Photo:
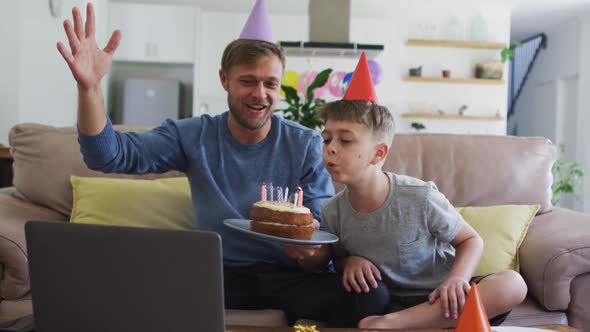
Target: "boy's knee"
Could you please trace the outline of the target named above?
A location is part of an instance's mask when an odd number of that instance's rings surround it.
[[[525,298],[528,290],[526,283],[520,274],[514,271],[510,270],[506,270],[497,273],[496,275],[500,282],[501,287],[505,290],[503,293],[506,298],[505,300],[513,304],[517,304],[522,302]]]
[[[519,303],[523,301],[527,294],[528,288],[522,276],[518,273],[514,271],[510,270],[504,272],[507,272],[507,278],[512,289],[512,293],[513,293],[515,297],[515,301]]]

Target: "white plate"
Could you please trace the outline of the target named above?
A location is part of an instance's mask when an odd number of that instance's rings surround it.
[[[534,328],[523,327],[509,326],[494,326],[493,328],[492,326],[492,331],[497,332],[549,332],[549,330]]]
[[[278,237],[257,232],[250,230],[250,220],[246,219],[227,219],[223,221],[224,225],[258,239],[282,244],[293,245],[317,245],[333,243],[339,240],[337,236],[331,233],[319,230],[314,231],[310,240],[301,240]]]

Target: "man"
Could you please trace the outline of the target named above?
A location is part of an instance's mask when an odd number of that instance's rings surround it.
[[[273,43],[268,30],[268,19],[263,0],[258,0],[239,39],[230,43],[225,49],[219,74],[222,86],[227,91],[229,111],[215,117],[205,116],[177,121],[167,120],[159,127],[141,134],[115,132],[106,116],[100,85],[101,79],[108,71],[122,34],[116,29],[104,49],[99,49],[95,40],[94,14],[91,2],[87,7],[87,20],[84,26],[78,8],[73,9],[74,26],[66,19],[64,26],[71,52],[60,42],[57,46],[77,82],[79,98],[78,117],[79,140],[86,164],[91,168],[105,172],[136,173],[162,173],[174,169],[186,173],[190,183],[197,229],[218,232],[223,239],[225,304],[230,309],[284,309],[290,323],[299,318],[323,320],[332,325],[354,325],[363,316],[383,311],[367,304],[368,312],[359,313],[356,306],[358,298],[345,292],[337,276],[326,272],[313,272],[326,257],[315,257],[321,246],[282,246],[252,239],[223,226],[222,221],[229,218],[247,218],[250,207],[260,196],[260,185],[264,182],[294,189],[300,186],[305,191],[303,202],[319,220],[322,200],[333,195],[333,187],[329,176],[322,164],[321,153],[321,138],[318,133],[271,114],[278,100],[285,59],[281,48]],[[319,222],[314,220],[314,227],[319,229]]]

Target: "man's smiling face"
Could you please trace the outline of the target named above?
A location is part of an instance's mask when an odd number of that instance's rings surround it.
[[[237,64],[232,66],[228,72],[221,72],[221,78],[223,87],[228,93],[228,103],[231,114],[239,125],[249,130],[256,130],[261,128],[266,125],[278,100],[283,69],[280,59],[274,55],[260,57],[255,64]]]

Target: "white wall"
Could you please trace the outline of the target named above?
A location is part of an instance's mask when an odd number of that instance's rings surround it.
[[[578,20],[570,20],[554,27],[550,30],[545,32],[547,36],[547,48],[542,50],[537,59],[514,109],[519,136],[541,136],[549,138],[558,148],[558,159],[566,161],[580,161],[588,165],[584,160],[588,154],[583,150],[588,148],[584,142],[588,142],[583,126],[585,113],[583,103],[586,93],[580,93],[586,91],[582,84],[588,85],[587,78],[590,73],[583,74],[584,61],[590,54],[590,43],[586,40],[590,35],[590,28],[585,34],[583,28],[584,24]],[[571,196],[561,201],[561,206],[588,211],[588,202],[586,208],[582,206],[584,199],[575,200]],[[586,184],[586,194],[581,196],[590,197]],[[586,57],[582,52],[586,46]]]
[[[460,23],[463,37],[468,40],[471,21],[476,14],[481,13],[488,25],[488,40],[508,43],[510,28],[510,7],[500,5],[473,5],[467,1],[447,1],[443,4],[426,0],[408,2],[401,2],[393,7],[390,3],[375,13],[375,17],[355,16],[355,7],[362,4],[358,1],[352,1],[351,42],[384,44],[385,50],[374,59],[381,64],[384,73],[383,80],[376,88],[381,103],[389,107],[396,116],[399,131],[410,131],[410,122],[415,121],[424,122],[429,130],[441,132],[505,134],[506,122],[433,120],[423,119],[402,119],[399,115],[425,105],[421,108],[442,108],[450,114],[456,114],[459,107],[464,104],[470,105],[469,114],[494,116],[498,109],[505,118],[506,112],[507,86],[422,83],[409,83],[402,80],[409,68],[420,64],[424,64],[423,75],[428,76],[440,76],[440,71],[443,67],[452,69],[454,77],[472,77],[475,62],[498,59],[500,50],[480,50],[448,48],[409,47],[404,44],[408,38],[415,37],[416,22],[427,22],[437,26],[437,33],[432,34],[430,38],[444,38],[450,20],[454,19]],[[223,49],[226,44],[238,36],[248,13],[235,13],[202,11],[201,44],[198,91],[195,95],[199,104],[206,104],[208,108],[196,107],[194,111],[195,116],[205,112],[216,114],[225,111],[227,106],[225,93],[220,86],[217,72]],[[308,41],[308,15],[275,15],[271,14],[271,23],[275,40]],[[288,57],[286,69],[302,73],[307,70],[320,71],[328,67],[338,71],[352,72],[359,58]]]
[[[391,51],[388,57],[399,57],[399,77],[405,76],[409,68],[423,65],[423,75],[440,77],[442,69],[451,69],[453,77],[465,78],[472,77],[476,62],[495,60],[499,59],[500,50],[479,50],[455,48],[409,47],[404,45],[406,38],[416,38],[415,23],[432,22],[437,26],[435,34],[442,39],[448,38],[452,25],[458,23],[459,27],[458,32],[463,39],[470,39],[471,24],[477,15],[481,14],[487,23],[488,36],[487,40],[508,43],[510,34],[510,8],[505,5],[478,5],[468,1],[448,1],[442,2],[424,1],[400,2],[399,7],[392,15],[391,21],[395,23],[398,39],[396,43],[387,45]],[[395,113],[418,111],[422,109],[442,109],[448,114],[457,114],[461,105],[468,105],[469,109],[467,114],[493,116],[499,111],[501,116],[506,117],[507,85],[428,84],[410,83],[394,78],[393,85],[385,86],[386,94],[393,94],[396,99],[392,101]],[[410,122],[417,121],[424,123],[428,131],[458,133],[506,134],[506,122],[408,119],[397,118],[400,131],[410,131]]]
[[[408,68],[417,62],[425,64],[425,74],[438,72],[442,66],[451,68],[455,77],[469,75],[476,61],[495,58],[499,51],[476,51],[472,50],[406,47],[404,42],[411,34],[413,23],[417,20],[438,23],[440,33],[454,16],[466,31],[475,14],[482,13],[487,22],[490,40],[507,42],[509,38],[510,20],[510,8],[500,5],[474,5],[465,0],[449,0],[443,4],[430,0],[417,0],[410,3],[400,2],[393,6],[389,1],[386,6],[373,1],[375,18],[364,11],[362,15],[353,17],[351,37],[355,42],[382,43],[386,49],[376,58],[386,73],[377,91],[382,103],[390,107],[398,115],[409,110],[411,105],[422,102],[448,109],[448,113],[455,112],[461,104],[470,104],[470,114],[494,115],[497,108],[505,115],[506,86],[480,86],[406,83],[402,79]],[[76,110],[76,98],[75,83],[65,63],[54,46],[58,40],[66,41],[61,22],[71,16],[71,6],[82,6],[89,0],[64,0],[61,18],[50,18],[47,1],[29,0],[4,0],[1,14],[2,27],[9,25],[11,29],[1,29],[0,34],[2,45],[12,45],[14,50],[0,66],[7,75],[0,75],[1,100],[0,121],[0,141],[6,136],[9,128],[20,122],[30,121],[60,126],[69,126],[75,124]],[[217,72],[223,48],[229,41],[237,37],[247,17],[247,13],[204,12],[196,34],[201,37],[196,43],[201,46],[195,66],[195,106],[207,102],[210,114],[225,111],[226,101],[218,81]],[[276,40],[308,40],[307,15],[272,14],[271,18]],[[424,121],[428,127],[440,131],[505,133],[505,123],[429,120]],[[320,70],[330,66],[333,70],[352,71],[357,59],[290,58],[288,68],[300,72],[309,69]],[[99,45],[103,46],[106,40],[107,4],[109,0],[96,0]],[[409,130],[409,121],[398,118],[398,128],[402,131]],[[352,1],[353,9],[364,5],[362,1]],[[194,106],[194,113],[198,115],[202,110]]]
[[[9,0],[2,3],[3,7],[0,11],[0,41],[3,50],[0,55],[0,144],[8,145],[8,132],[12,125],[18,121],[18,92],[19,80],[18,69],[20,66],[20,58],[19,56],[21,23],[19,19],[22,11],[22,2],[18,0]]]
[[[587,62],[590,57],[590,13],[581,19],[580,25],[579,44],[579,82],[578,105],[578,125],[577,136],[578,142],[577,157],[584,165],[585,176],[584,195],[584,212],[590,212],[590,134],[586,127],[590,121],[590,94],[587,93],[590,91],[590,63]]]
[[[11,55],[0,66],[6,66],[9,75],[0,75],[0,94],[8,98],[2,98],[0,116],[0,141],[7,137],[8,131],[13,125],[23,122],[32,122],[60,126],[73,126],[76,120],[76,84],[65,62],[57,50],[56,45],[57,41],[66,41],[62,23],[65,18],[71,18],[71,7],[76,6],[85,8],[86,0],[64,0],[60,18],[51,18],[47,1],[29,0],[3,0],[3,7],[0,13],[1,25],[10,24],[10,29],[0,29],[0,40],[3,45],[6,40],[17,37],[16,41],[12,40]],[[97,35],[99,44],[103,45],[106,25],[106,0],[94,0],[97,17]]]

